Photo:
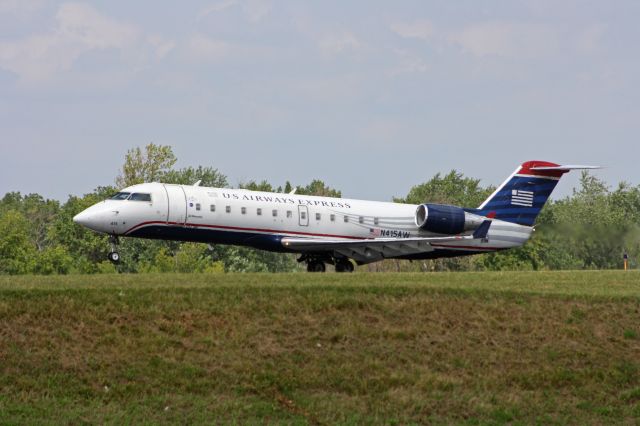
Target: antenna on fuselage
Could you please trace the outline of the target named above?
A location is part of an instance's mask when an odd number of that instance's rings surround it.
[[[199,180],[192,185],[194,186],[200,186],[200,185],[202,181],[203,180]]]
[[[296,193],[297,189],[297,187],[294,187],[289,193],[289,195],[294,195]]]

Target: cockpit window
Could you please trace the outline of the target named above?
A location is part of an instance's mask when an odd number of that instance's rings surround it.
[[[145,193],[133,193],[129,198],[130,201],[140,201],[151,202],[151,194]]]
[[[128,198],[131,193],[127,192],[118,192],[118,193],[111,197],[110,199],[115,200],[124,200]]]

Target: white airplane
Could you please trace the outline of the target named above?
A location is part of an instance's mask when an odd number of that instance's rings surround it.
[[[111,251],[107,257],[116,264],[120,258],[117,248],[119,236],[248,246],[266,250],[301,254],[299,261],[306,261],[309,272],[324,272],[326,263],[333,264],[337,272],[353,272],[353,261],[359,265],[386,259],[428,259],[485,253],[522,246],[531,236],[535,219],[563,174],[571,170],[599,168],[594,166],[562,165],[540,161],[523,162],[478,209],[427,203],[419,205],[334,198],[278,193],[272,193],[235,189],[201,187],[198,182],[192,186],[157,183],[145,183],[125,188],[109,199],[92,206],[72,218],[75,222],[93,230],[110,236]]]

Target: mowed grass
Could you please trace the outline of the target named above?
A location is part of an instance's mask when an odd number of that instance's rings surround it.
[[[582,272],[375,274],[251,274],[119,275],[0,278],[0,424],[93,423],[182,423],[389,424],[436,423],[491,424],[591,424],[640,422],[640,272]]]

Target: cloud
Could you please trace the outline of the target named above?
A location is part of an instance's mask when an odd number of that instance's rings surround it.
[[[406,74],[421,73],[427,72],[430,68],[429,64],[427,63],[417,54],[408,50],[400,49],[394,49],[393,51],[400,60],[398,65],[391,69],[388,74],[392,76],[398,76]]]
[[[243,10],[250,22],[256,22],[262,20],[270,11],[272,7],[271,2],[264,0],[246,0],[243,5]]]
[[[127,47],[138,37],[138,31],[132,26],[120,23],[102,15],[89,5],[77,3],[65,3],[60,6],[55,17],[56,25],[54,29],[47,33],[35,35],[16,41],[0,42],[0,67],[18,74],[23,81],[36,81],[45,80],[53,74],[70,69],[75,61],[83,54],[92,50],[113,48],[120,49]]]
[[[579,52],[587,54],[594,53],[602,49],[602,41],[607,29],[607,25],[603,24],[593,24],[579,33],[576,42],[576,46]]]
[[[29,15],[36,11],[40,9],[44,6],[44,0],[32,0],[28,1],[22,0],[0,0],[0,14],[10,14],[14,15],[23,16]]]
[[[320,50],[326,54],[338,54],[347,51],[356,50],[362,46],[360,42],[351,32],[346,32],[339,34],[333,34],[322,37],[317,44]]]
[[[448,37],[449,42],[459,45],[463,51],[477,57],[492,56],[521,56],[536,57],[550,53],[558,47],[559,37],[556,31],[549,26],[525,23],[505,22],[486,22],[469,26],[460,31],[452,33]]]
[[[225,0],[218,2],[211,5],[202,10],[198,15],[197,19],[200,20],[211,14],[220,12],[230,8],[238,4],[238,0]]]
[[[411,22],[405,22],[395,23],[390,26],[391,30],[403,38],[414,38],[426,40],[432,37],[434,33],[434,29],[432,23],[426,20],[418,20]]]
[[[219,13],[236,6],[240,6],[247,19],[252,22],[257,22],[263,19],[270,11],[272,7],[271,3],[266,0],[245,0],[241,2],[238,0],[222,0],[207,7],[198,14],[197,20],[200,20],[211,14]]]
[[[196,60],[202,60],[207,61],[220,59],[226,56],[231,50],[230,45],[226,42],[214,39],[201,34],[195,34],[188,39],[186,43],[186,51],[190,58]]]
[[[165,57],[169,52],[175,48],[176,44],[174,41],[166,39],[164,37],[157,35],[151,35],[147,37],[147,41],[153,48],[157,59],[161,59]]]

